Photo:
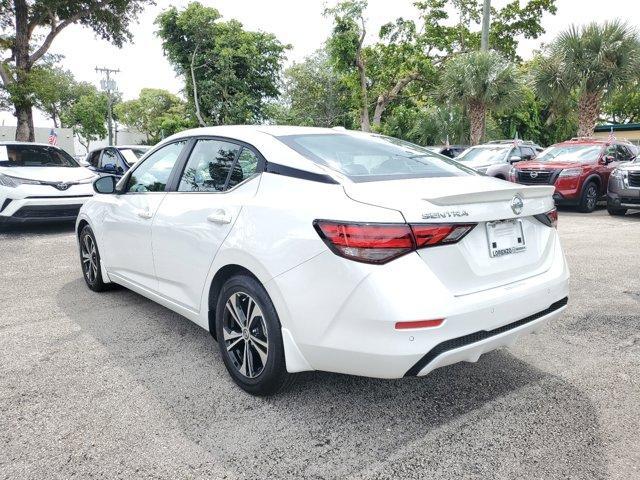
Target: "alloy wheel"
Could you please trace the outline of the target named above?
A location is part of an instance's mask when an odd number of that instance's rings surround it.
[[[226,303],[223,321],[223,338],[227,353],[232,363],[239,373],[248,378],[254,378],[260,375],[265,368],[269,352],[268,330],[262,311],[256,301],[249,295],[243,292],[237,292],[232,294]]]
[[[596,209],[595,208],[597,200],[597,191],[596,187],[593,184],[588,187],[586,194],[587,198],[587,208],[590,210]]]
[[[97,250],[93,238],[89,235],[85,235],[81,243],[81,249],[83,272],[89,283],[93,284],[96,280],[98,272]]]

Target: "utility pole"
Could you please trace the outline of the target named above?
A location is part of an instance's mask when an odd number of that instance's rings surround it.
[[[117,89],[116,83],[111,77],[111,73],[119,73],[120,69],[111,69],[104,67],[96,67],[95,71],[100,74],[103,74],[103,78],[100,83],[102,90],[107,93],[108,103],[108,145],[113,146],[112,110],[113,104],[113,94]]]
[[[483,11],[482,25],[481,42],[481,51],[487,51],[489,48],[489,39],[490,17],[490,8],[491,0],[484,0]]]

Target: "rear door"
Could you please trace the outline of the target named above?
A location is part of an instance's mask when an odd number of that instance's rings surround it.
[[[153,255],[160,293],[178,304],[195,312],[199,311],[206,279],[215,255],[234,225],[245,202],[256,194],[259,182],[258,173],[262,169],[263,161],[258,152],[251,147],[228,139],[210,138],[200,138],[194,144],[174,188],[166,196],[156,214],[152,229],[153,243]]]
[[[149,156],[126,177],[126,185],[124,193],[112,196],[113,200],[109,204],[104,217],[103,239],[108,248],[103,249],[106,264],[110,273],[153,291],[157,291],[157,281],[155,277],[151,240],[151,227],[158,207],[166,195],[165,190],[175,166],[187,142],[182,140],[164,146]]]

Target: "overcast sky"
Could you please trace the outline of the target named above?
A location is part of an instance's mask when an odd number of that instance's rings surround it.
[[[154,20],[160,12],[172,5],[179,8],[187,4],[189,0],[156,0],[156,5],[145,9],[131,27],[134,37],[132,42],[119,49],[97,38],[91,30],[78,26],[67,27],[54,41],[51,52],[64,55],[61,66],[72,71],[77,79],[92,82],[98,85],[99,79],[94,69],[97,65],[121,69],[116,78],[119,88],[125,99],[135,98],[143,87],[163,88],[178,94],[183,87],[183,80],[177,77],[163,54],[160,40],[155,35]],[[263,31],[273,33],[281,42],[293,45],[288,54],[288,63],[300,60],[321,46],[331,30],[330,20],[321,16],[326,0],[201,0],[202,4],[217,8],[225,19],[235,18],[243,23],[247,29]],[[518,53],[526,59],[543,42],[547,42],[570,24],[583,24],[591,21],[618,18],[626,19],[640,27],[640,0],[556,0],[558,11],[555,16],[546,15],[542,21],[547,33],[537,40],[521,40]],[[400,16],[412,18],[416,13],[412,0],[370,0],[367,14],[369,41],[373,41],[380,26]],[[51,127],[51,122],[40,114],[35,114],[36,126]],[[5,125],[15,124],[15,119],[11,113],[3,112],[0,116]],[[497,7],[504,5],[508,0],[493,0],[492,4]],[[334,4],[336,0],[330,0],[328,4]]]

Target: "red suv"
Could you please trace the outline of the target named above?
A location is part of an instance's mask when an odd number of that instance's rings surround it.
[[[576,205],[581,212],[593,212],[598,201],[606,195],[609,175],[619,163],[632,160],[636,154],[633,145],[625,141],[598,140],[593,138],[576,138],[550,146],[538,155],[535,160],[518,162],[510,171],[509,177],[511,181],[527,185],[555,185],[554,199],[558,205]]]

